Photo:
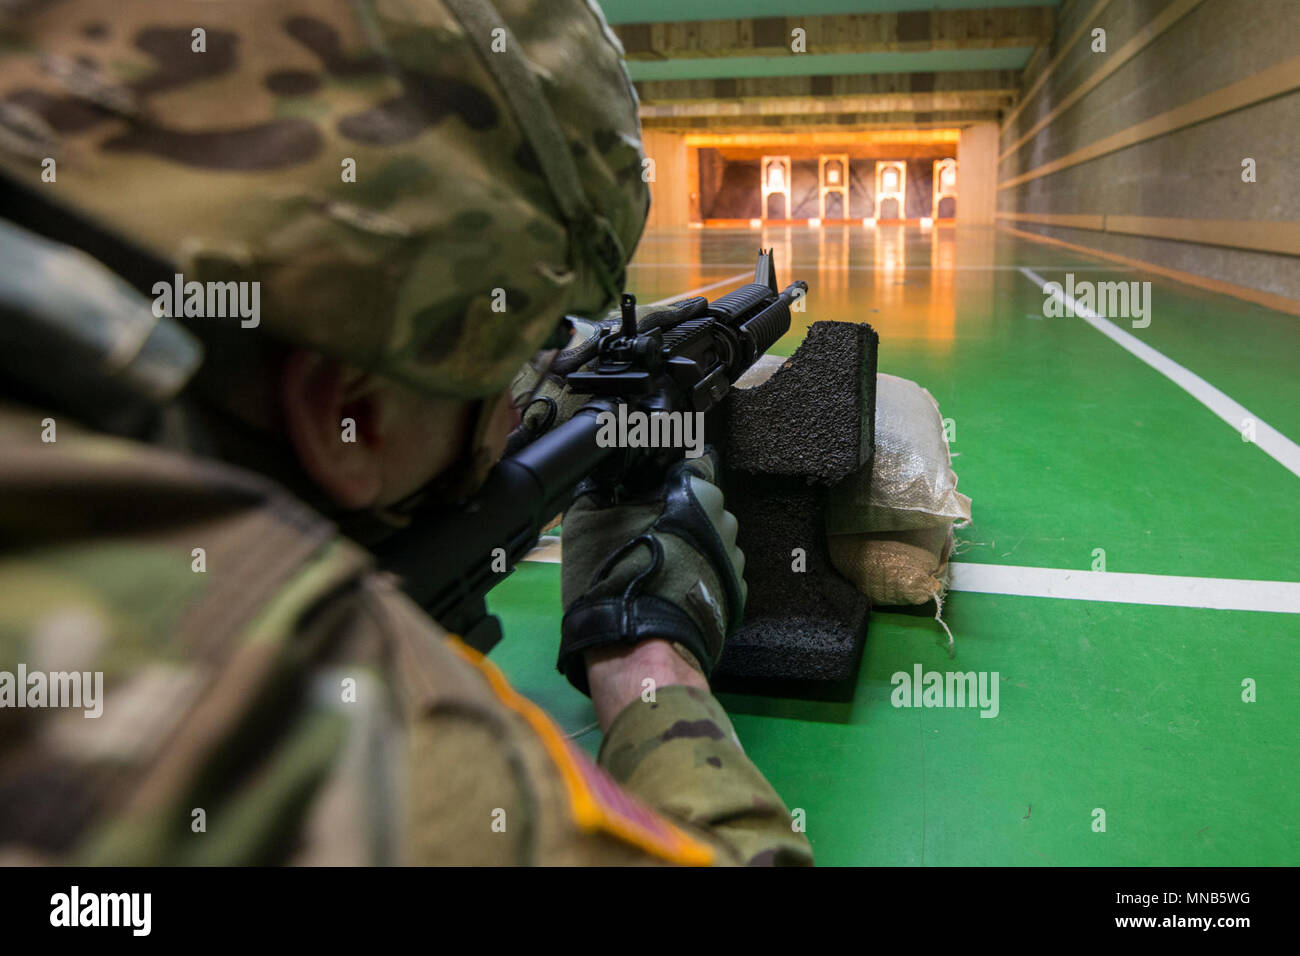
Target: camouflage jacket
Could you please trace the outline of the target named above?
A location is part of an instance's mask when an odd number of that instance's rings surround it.
[[[736,741],[723,710],[710,695],[663,687],[655,705],[629,707],[610,730],[598,770],[492,668],[446,636],[328,522],[261,476],[122,437],[184,386],[199,349],[107,276],[44,251],[0,225],[0,396],[0,563],[0,862],[173,863],[503,863],[808,861],[808,843]],[[0,5],[0,164],[5,174],[203,282],[258,281],[266,332],[437,394],[480,398],[504,385],[568,307],[591,311],[606,297],[568,246],[569,222],[512,107],[446,4],[294,0],[248,4],[136,0],[107,7],[99,0]],[[523,51],[571,153],[581,191],[629,250],[646,219],[634,96],[614,40],[585,42],[606,28],[587,0],[510,0],[511,54]],[[81,707],[25,706],[77,694]],[[491,307],[497,290],[508,292],[509,312]]]
[[[809,849],[780,800],[741,749],[726,715],[712,695],[682,687],[661,688],[655,704],[634,703],[618,717],[603,745],[599,769],[533,704],[516,693],[496,669],[440,630],[328,522],[258,475],[82,428],[65,416],[10,403],[0,412],[0,673],[28,707],[0,694],[0,861],[96,863],[677,863],[810,862]],[[34,675],[103,673],[99,695],[88,680],[81,706],[35,707]],[[40,696],[54,704],[55,682]]]

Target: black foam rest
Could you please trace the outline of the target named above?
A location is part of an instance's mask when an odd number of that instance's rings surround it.
[[[730,410],[724,460],[727,469],[755,474],[798,477],[817,484],[832,485],[870,462],[873,448],[877,335],[869,325],[824,321],[814,323],[796,351],[768,381],[750,389],[734,389],[728,399]]]
[[[827,488],[856,470],[870,467],[873,450],[877,335],[868,325],[818,321],[790,359],[767,382],[750,389],[734,390],[728,401],[724,458],[724,485],[728,506],[739,521],[738,544],[746,556],[747,606],[741,630],[729,639],[716,673],[724,686],[743,691],[746,681],[837,682],[855,673],[865,638],[869,608],[866,597],[832,567],[825,542],[824,513]]]

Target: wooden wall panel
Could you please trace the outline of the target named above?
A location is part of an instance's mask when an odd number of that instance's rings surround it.
[[[995,123],[977,123],[962,130],[957,149],[957,203],[956,218],[959,223],[993,223],[996,206],[997,180],[998,129]]]
[[[652,198],[647,228],[672,228],[688,226],[690,220],[691,196],[691,177],[687,165],[687,152],[684,134],[650,130],[643,132],[644,155],[654,160],[654,179],[649,184]]]

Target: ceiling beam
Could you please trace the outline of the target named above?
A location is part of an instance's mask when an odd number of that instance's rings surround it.
[[[1019,88],[1019,72],[1010,70],[989,70],[812,76],[785,76],[748,78],[642,81],[635,84],[642,104],[655,104],[718,100],[765,100],[777,97],[826,97],[898,93],[974,92],[1015,96]]]
[[[810,116],[799,114],[756,116],[642,118],[643,129],[694,133],[770,133],[775,131],[822,132],[853,130],[939,129],[960,128],[978,122],[996,122],[999,118],[998,111],[937,111],[929,112],[907,111],[887,113],[850,113]]]
[[[623,44],[628,60],[660,60],[684,58],[799,55],[792,52],[793,30],[803,29],[807,54],[965,50],[1048,45],[1053,30],[1054,8],[1037,6],[981,9],[929,10],[899,12],[620,24],[612,28]]]
[[[755,133],[692,133],[683,137],[686,147],[722,149],[733,155],[746,150],[769,150],[776,145],[786,148],[793,154],[815,153],[830,144],[913,146],[934,146],[940,148],[957,144],[960,139],[960,130],[952,128],[930,130],[899,129],[876,131],[862,131],[840,130],[828,133],[813,133],[770,131]]]
[[[640,112],[641,118],[685,117],[715,117],[749,115],[776,115],[799,114],[806,116],[843,113],[878,113],[956,111],[994,111],[1011,107],[1014,97],[1013,93],[994,91],[936,91],[925,93],[888,93],[835,96],[803,96],[771,97],[755,101],[723,100],[641,104]]]

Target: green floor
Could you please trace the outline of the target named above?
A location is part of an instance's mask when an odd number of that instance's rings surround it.
[[[953,592],[944,613],[957,638],[957,658],[950,663],[933,620],[917,614],[874,612],[855,697],[845,705],[722,694],[747,750],[791,807],[803,807],[819,864],[1207,865],[1300,863],[1300,664],[1300,616]],[[1300,480],[1179,388],[1080,320],[1043,317],[1043,293],[1017,269],[1028,265],[1045,279],[1152,281],[1151,327],[1132,334],[1220,389],[1292,440],[1300,438],[1300,319],[987,229],[843,228],[664,232],[646,237],[630,275],[642,303],[706,286],[749,269],[759,242],[776,247],[778,279],[806,278],[811,288],[803,323],[775,348],[788,354],[811,320],[867,321],[881,334],[880,370],[918,380],[955,422],[954,467],[974,505],[974,522],[960,534],[963,562],[1089,570],[1095,548],[1105,549],[1106,570],[1219,578],[1300,581]],[[559,620],[558,565],[528,563],[491,596],[508,636],[493,656],[513,680],[593,752],[600,743],[590,705],[553,670]],[[889,675],[917,664],[926,670],[997,671],[1001,676],[1000,716],[983,720],[975,709],[895,709]],[[1243,679],[1256,681],[1258,701],[1242,702]],[[1106,811],[1106,832],[1093,832],[1095,807]]]

